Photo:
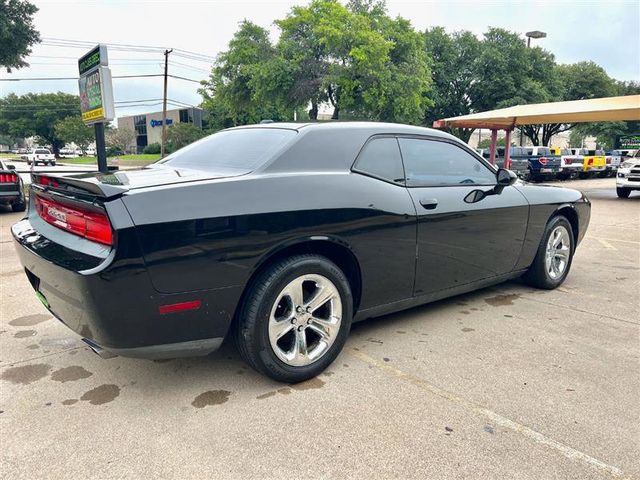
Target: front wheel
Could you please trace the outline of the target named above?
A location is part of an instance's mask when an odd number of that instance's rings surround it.
[[[523,276],[524,281],[534,287],[545,289],[554,289],[563,283],[570,269],[575,248],[573,232],[571,225],[565,217],[560,215],[554,217],[548,222],[543,235],[535,258],[528,270]]]
[[[627,198],[630,196],[631,190],[628,188],[621,187],[617,187],[616,190],[617,196],[620,198]]]
[[[353,303],[350,285],[344,273],[333,263],[324,257],[313,255],[296,255],[272,264],[253,282],[241,308],[235,331],[236,340],[241,356],[255,369],[278,381],[290,383],[296,383],[315,377],[332,363],[344,346],[351,326]]]

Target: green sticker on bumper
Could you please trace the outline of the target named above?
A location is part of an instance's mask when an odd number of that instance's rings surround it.
[[[36,295],[37,297],[42,303],[45,307],[49,309],[50,307],[48,302],[44,295],[41,292],[37,291],[36,290]]]

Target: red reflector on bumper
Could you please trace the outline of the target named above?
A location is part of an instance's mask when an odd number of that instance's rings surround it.
[[[181,311],[192,310],[196,310],[200,308],[201,304],[201,300],[197,300],[193,301],[179,303],[159,306],[159,313],[163,315],[177,312]]]

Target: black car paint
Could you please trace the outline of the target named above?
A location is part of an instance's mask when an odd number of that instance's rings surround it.
[[[137,348],[225,337],[245,290],[261,267],[275,256],[294,251],[334,251],[356,267],[350,276],[357,296],[355,321],[485,286],[519,275],[532,263],[547,220],[560,209],[574,221],[579,242],[589,222],[589,202],[577,191],[518,183],[471,206],[462,200],[474,186],[408,188],[351,171],[355,159],[367,139],[377,134],[421,135],[459,142],[446,134],[421,128],[396,125],[355,123],[310,126],[283,125],[300,130],[296,140],[253,173],[224,177],[215,173],[187,172],[157,166],[136,171],[74,176],[68,188],[32,187],[44,195],[64,194],[64,198],[99,206],[107,211],[116,235],[114,249],[106,248],[48,225],[30,207],[28,217],[13,227],[18,253],[33,286],[45,296],[53,314],[79,334],[108,349],[135,356]],[[158,306],[194,300],[203,301],[199,309],[160,316]],[[439,200],[436,209],[426,211],[416,200],[426,194]]]

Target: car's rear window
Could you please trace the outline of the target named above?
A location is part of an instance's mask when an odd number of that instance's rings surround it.
[[[537,155],[541,156],[548,155],[552,155],[551,150],[550,148],[538,148],[537,153]]]
[[[48,150],[43,149],[39,149],[34,152],[37,154],[50,154],[50,151]]]
[[[169,166],[211,171],[227,170],[249,172],[260,166],[267,160],[280,148],[297,134],[296,130],[276,128],[248,128],[242,129],[221,131],[178,150],[159,162]]]

